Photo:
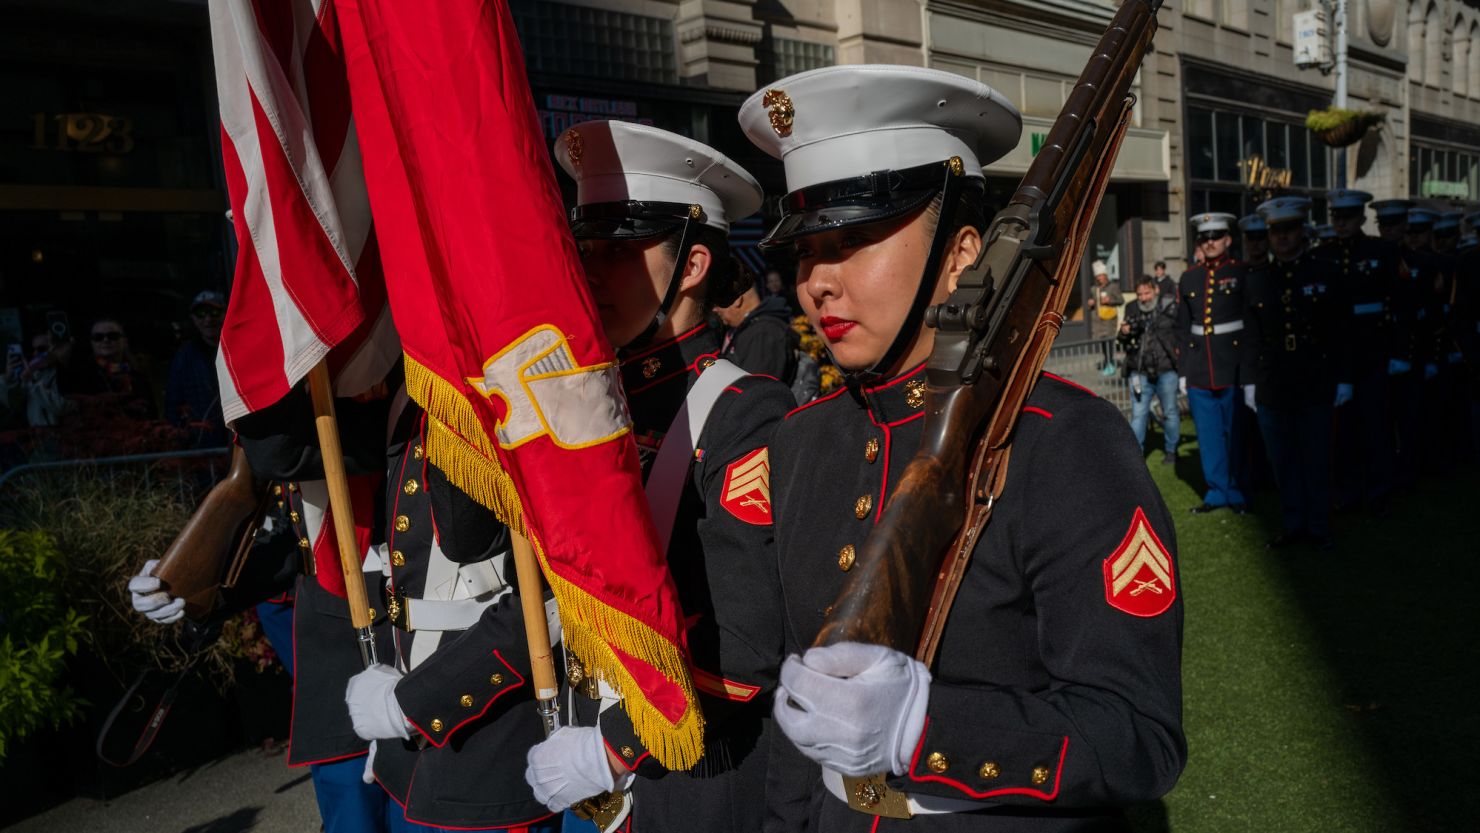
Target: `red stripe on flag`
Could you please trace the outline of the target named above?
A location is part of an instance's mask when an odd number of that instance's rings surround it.
[[[263,333],[264,328],[277,326],[273,300],[264,277],[247,223],[243,204],[247,190],[246,178],[235,146],[223,127],[221,137],[224,171],[230,196],[236,237],[239,242],[237,260],[228,314],[223,324],[220,349],[234,388],[250,412],[272,405],[291,389],[285,373],[282,340],[275,331],[270,337]],[[231,350],[237,344],[243,345],[249,354],[238,361]]]
[[[350,98],[334,2],[327,0],[321,6],[317,23],[308,34],[308,43],[303,56],[304,75],[312,116],[312,126],[316,147],[325,172],[334,172],[349,134]]]
[[[282,282],[304,320],[320,341],[333,346],[355,329],[365,318],[363,308],[356,302],[357,288],[309,203],[283,147],[254,90],[251,96],[276,239]]]

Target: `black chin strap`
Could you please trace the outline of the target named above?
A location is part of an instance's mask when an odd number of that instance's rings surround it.
[[[691,207],[691,213],[684,221],[677,249],[677,256],[662,298],[653,319],[640,335],[621,349],[630,350],[646,346],[671,315],[671,309],[682,281],[681,277],[686,268],[695,230],[704,222],[704,213],[696,205]]]
[[[954,219],[966,178],[959,156],[944,163],[945,174],[941,192],[941,202],[938,219],[927,261],[921,274],[906,318],[889,347],[878,361],[865,371],[843,371],[845,385],[856,391],[883,380],[885,374],[902,356],[921,326],[924,314],[933,294],[944,254],[945,243],[956,231]]]

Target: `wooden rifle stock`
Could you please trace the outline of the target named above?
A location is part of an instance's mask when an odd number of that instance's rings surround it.
[[[154,572],[164,589],[173,596],[185,599],[185,615],[196,623],[205,620],[216,609],[221,589],[232,585],[250,547],[270,495],[267,484],[255,478],[243,450],[235,447],[227,475],[210,490],[162,557]]]
[[[938,330],[927,369],[922,444],[897,483],[880,519],[859,550],[857,563],[813,644],[859,641],[887,645],[931,664],[948,611],[973,548],[1005,480],[1007,454],[1015,423],[1058,333],[1092,223],[1104,192],[1134,104],[1129,88],[1153,39],[1160,0],[1128,0],[1122,3],[1010,203],[992,220],[983,252],[945,303],[928,310],[926,321]],[[942,518],[959,518],[959,525],[944,523]]]

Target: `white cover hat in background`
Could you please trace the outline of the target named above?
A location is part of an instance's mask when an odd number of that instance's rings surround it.
[[[702,143],[658,128],[627,122],[604,120],[580,123],[566,130],[556,139],[554,151],[559,165],[577,184],[577,206],[585,206],[633,201],[697,205],[704,211],[704,223],[727,233],[731,223],[755,213],[761,207],[762,191],[754,177],[722,153]]]

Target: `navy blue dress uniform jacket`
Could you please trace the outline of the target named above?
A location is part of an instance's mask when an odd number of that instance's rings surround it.
[[[647,752],[620,704],[596,715],[597,701],[575,696],[578,725],[600,725],[606,744],[634,773],[631,833],[680,830],[752,832],[760,829],[765,808],[764,786],[771,735],[771,696],[779,670],[783,641],[778,580],[775,570],[768,447],[775,428],[795,402],[787,386],[766,377],[746,376],[724,389],[700,434],[678,508],[667,556],[687,621],[694,678],[706,724],[704,757],[690,771],[667,771]],[[719,355],[720,339],[715,331],[703,325],[670,340],[621,355],[623,380],[645,480],[649,475],[663,440],[692,386]]]
[[[418,823],[461,829],[518,827],[552,815],[535,799],[523,776],[527,750],[544,738],[542,723],[535,709],[520,598],[515,591],[488,608],[470,629],[443,633],[435,651],[396,685],[396,697],[413,729],[411,741],[379,740],[374,769],[377,781],[405,808],[407,818]],[[401,597],[423,598],[434,534],[446,558],[460,565],[491,559],[509,550],[509,532],[496,516],[450,483],[424,456],[424,413],[411,406],[390,447],[387,486],[387,545],[391,568],[387,605],[395,614],[395,648],[402,668],[409,667],[412,645],[427,634],[415,632],[415,617],[406,617]],[[506,578],[514,580],[511,564]]]
[[[294,593],[293,653],[295,670],[288,764],[294,766],[331,762],[366,754],[369,745],[355,734],[343,699],[349,678],[363,669],[346,600],[324,588],[312,573],[314,568],[299,480],[321,480],[324,475],[310,403],[302,385],[274,405],[237,420],[238,437],[254,473],[265,479],[286,481],[281,497],[302,550],[305,574],[298,578]],[[348,474],[368,474],[383,470],[385,429],[390,401],[362,402],[342,398],[335,401]],[[379,651],[389,650],[383,605],[372,604]],[[381,575],[373,572],[364,576],[370,599],[376,599]],[[381,518],[378,505],[373,523]]]
[[[1180,278],[1175,333],[1180,350],[1178,371],[1190,388],[1216,389],[1249,383],[1247,366],[1241,364],[1246,336],[1240,329],[1243,320],[1245,276],[1249,265],[1226,256],[1211,264],[1199,264],[1185,271]]]
[[[1351,238],[1329,240],[1314,251],[1315,258],[1330,262],[1352,306],[1351,332],[1347,342],[1351,350],[1352,371],[1357,379],[1367,378],[1376,373],[1385,373],[1388,360],[1395,356],[1395,295],[1400,285],[1400,271],[1404,269],[1400,248],[1375,237],[1359,234]]]
[[[1082,388],[1045,373],[1036,386],[1017,426],[1006,484],[966,572],[932,670],[926,725],[907,775],[889,778],[889,786],[909,793],[978,802],[980,810],[877,822],[828,793],[813,803],[813,831],[1047,831],[1121,829],[1120,805],[1157,798],[1172,788],[1187,758],[1181,715],[1180,651],[1183,613],[1173,525],[1122,413]],[[921,439],[923,366],[878,387],[855,393],[846,389],[792,412],[773,441],[778,548],[789,652],[801,652],[812,643],[851,569],[853,549],[863,542]],[[821,770],[792,751],[783,765]]]
[[[1307,249],[1290,262],[1272,261],[1266,266],[1249,272],[1245,294],[1247,339],[1253,358],[1257,405],[1283,408],[1333,404],[1337,383],[1353,383],[1353,358],[1350,342],[1353,336],[1352,303],[1336,267]]]

